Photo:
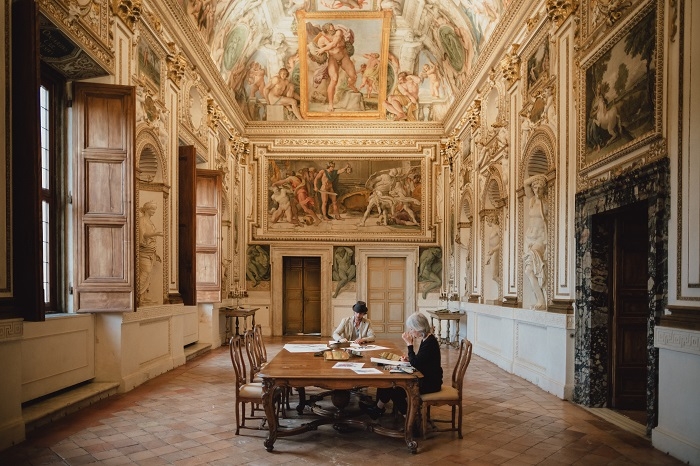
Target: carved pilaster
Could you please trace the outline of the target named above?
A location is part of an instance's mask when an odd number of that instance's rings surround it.
[[[170,79],[174,82],[176,86],[180,87],[183,78],[188,64],[184,54],[177,50],[177,48],[174,42],[168,43],[169,52],[166,57],[166,61],[168,77]]]
[[[211,98],[207,100],[207,110],[208,118],[207,122],[209,127],[213,130],[216,131],[224,115],[220,107]]]
[[[249,148],[249,140],[243,137],[235,131],[234,133],[229,139],[230,146],[231,152],[236,162],[242,164],[246,163],[246,159],[248,154],[250,153]]]
[[[140,19],[141,13],[141,0],[113,0],[111,4],[113,14],[119,17],[127,26],[133,32],[135,23]]]
[[[547,14],[551,22],[557,27],[559,27],[578,7],[578,0],[547,0],[546,4]]]
[[[476,131],[480,127],[481,123],[481,100],[475,100],[470,106],[467,110],[467,119],[471,127],[472,131]]]
[[[452,171],[454,162],[461,152],[461,142],[458,138],[455,131],[451,136],[445,140],[441,146],[440,152],[442,159],[448,163],[451,173]]]
[[[520,77],[520,64],[521,60],[517,53],[520,44],[512,44],[510,53],[506,54],[501,63],[501,67],[502,75],[508,86],[511,87]]]

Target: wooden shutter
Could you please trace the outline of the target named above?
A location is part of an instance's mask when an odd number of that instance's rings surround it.
[[[180,146],[179,151],[178,182],[178,258],[179,292],[185,305],[196,305],[196,284],[195,265],[196,243],[196,151],[194,146]]]
[[[75,83],[73,109],[75,160],[73,173],[74,177],[75,247],[75,312],[118,311],[135,310],[135,235],[133,198],[134,194],[133,174],[134,170],[135,94],[133,87],[85,83]]]
[[[40,85],[38,4],[31,0],[12,1],[11,19],[12,47],[11,55],[6,51],[4,55],[12,57],[12,84],[11,88],[12,110],[6,117],[6,129],[12,128],[12,150],[6,156],[11,158],[12,194],[6,198],[13,203],[5,207],[12,210],[12,216],[5,219],[11,220],[12,234],[6,236],[8,244],[0,244],[5,249],[11,244],[10,256],[0,267],[4,267],[0,290],[5,298],[0,299],[0,317],[21,317],[33,321],[44,321],[41,248],[42,244],[41,205],[40,194],[41,187],[39,89]],[[5,178],[0,184],[5,191]],[[5,163],[5,159],[0,159],[0,163]],[[3,221],[2,228],[7,228]]]
[[[197,302],[208,303],[221,301],[221,223],[220,219],[221,201],[221,183],[220,172],[211,170],[197,170],[196,193],[196,280]]]

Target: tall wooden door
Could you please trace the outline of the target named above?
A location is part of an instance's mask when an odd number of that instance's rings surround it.
[[[283,333],[287,335],[308,334],[321,334],[321,262],[320,257],[303,257],[289,256],[283,258]]]
[[[649,314],[648,275],[648,224],[646,203],[640,203],[615,213],[614,219],[612,283],[612,301],[610,321],[611,351],[611,370],[610,407],[618,409],[644,409],[646,405],[647,371],[647,322]]]
[[[406,314],[405,307],[406,259],[402,257],[369,257],[367,264],[368,273],[367,278],[367,294],[368,316],[372,322],[372,328],[377,335],[390,337],[399,336],[403,331]]]

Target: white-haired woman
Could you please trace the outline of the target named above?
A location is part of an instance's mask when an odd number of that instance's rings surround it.
[[[419,381],[419,390],[421,394],[437,392],[441,389],[443,374],[440,349],[438,340],[432,333],[432,329],[428,320],[423,314],[416,312],[407,318],[405,326],[406,331],[401,335],[407,346],[407,355],[403,358],[409,362],[412,366],[424,375]],[[377,405],[367,405],[361,404],[361,408],[373,419],[378,419],[385,411],[385,405],[391,400],[394,404],[394,408],[402,414],[406,413],[407,405],[406,392],[401,388],[377,388]],[[414,340],[420,336],[422,340],[417,353],[414,349]]]

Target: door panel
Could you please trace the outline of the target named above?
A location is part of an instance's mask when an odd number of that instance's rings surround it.
[[[283,264],[283,333],[287,335],[300,334],[321,333],[321,262],[319,257],[283,257]]]
[[[646,204],[640,204],[617,214],[615,219],[613,281],[613,310],[611,330],[612,344],[612,362],[611,407],[619,409],[644,409],[646,405],[647,367],[647,318],[649,314],[649,298],[647,290],[648,276],[648,241]]]
[[[390,336],[395,336],[403,332],[405,316],[405,292],[406,262],[405,258],[392,258],[370,257],[367,262],[368,274],[368,302],[369,314],[375,334]]]
[[[304,324],[303,333],[321,333],[321,275],[320,270],[321,266],[319,258],[304,258],[304,308],[303,312],[304,320]]]
[[[284,257],[283,296],[283,332],[285,335],[303,333],[303,309],[304,305],[303,298],[303,262],[301,257]]]

